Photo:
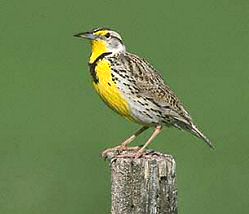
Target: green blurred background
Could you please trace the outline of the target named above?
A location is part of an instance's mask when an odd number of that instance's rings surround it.
[[[189,214],[230,213],[249,213],[249,142],[248,117],[249,101],[249,1],[243,0],[199,1],[195,0],[185,1],[168,0],[158,1],[99,1],[66,1],[52,0],[34,1],[0,0],[0,7],[0,122],[0,214],[27,214],[110,213],[110,176],[108,166],[100,157],[100,153],[104,149],[118,144],[139,127],[116,115],[103,104],[92,88],[87,62],[90,51],[89,44],[72,37],[74,33],[86,31],[96,27],[107,26],[120,32],[127,46],[128,50],[146,58],[158,69],[185,104],[198,125],[214,143],[216,150],[212,151],[202,142],[189,134],[175,129],[165,130],[152,145],[153,149],[174,155],[177,162],[177,182],[179,193],[179,213]],[[144,142],[151,131],[137,139],[137,144]]]

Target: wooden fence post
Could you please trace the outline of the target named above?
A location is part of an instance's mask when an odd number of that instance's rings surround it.
[[[114,153],[110,152],[107,156],[110,163],[112,182],[111,180],[112,192],[112,206],[111,213],[114,214],[177,214],[177,200],[176,177],[176,166],[175,161],[172,156],[156,152],[147,152],[146,155],[141,158],[136,159],[132,158],[118,158]],[[132,153],[131,151],[123,153]]]

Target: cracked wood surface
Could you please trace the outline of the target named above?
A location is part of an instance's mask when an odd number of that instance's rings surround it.
[[[136,159],[132,158],[120,158],[112,152],[111,152],[106,156],[110,162],[112,185],[112,206],[111,213],[114,214],[177,214],[177,200],[176,177],[176,165],[173,157],[170,155],[150,151],[141,158]],[[130,151],[128,152],[122,152],[122,154],[133,153]]]

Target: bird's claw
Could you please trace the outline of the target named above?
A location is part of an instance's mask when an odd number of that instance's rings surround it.
[[[132,158],[136,159],[140,158],[145,154],[143,152],[139,152],[139,151],[135,153],[130,154],[132,153],[124,154],[120,154],[115,157],[119,158]]]
[[[119,146],[118,146],[104,150],[102,153],[102,158],[106,159],[109,155],[108,154],[112,153],[111,157],[112,156],[115,156],[120,157],[118,156],[123,154],[120,154],[121,152],[126,151],[136,151],[140,149],[140,147],[136,146],[138,147],[129,147],[121,145]]]

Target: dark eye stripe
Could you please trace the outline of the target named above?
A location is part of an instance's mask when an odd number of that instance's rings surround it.
[[[105,34],[105,37],[108,38],[110,37],[110,33],[109,32]]]
[[[115,36],[112,35],[112,38],[114,38],[118,40],[122,45],[123,43],[123,41],[119,38]]]

